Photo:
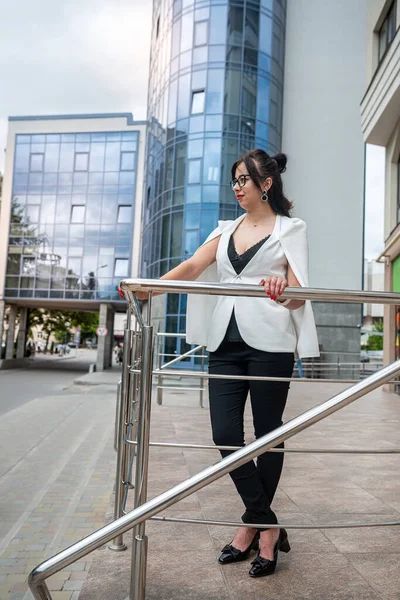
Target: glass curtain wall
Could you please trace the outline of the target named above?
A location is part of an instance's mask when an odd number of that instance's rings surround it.
[[[11,218],[5,295],[9,298],[41,298],[121,301],[117,289],[120,279],[130,275],[131,238],[133,226],[138,140],[138,132],[108,132],[104,133],[77,133],[42,135],[17,135],[14,166]]]
[[[241,153],[255,147],[262,148],[271,153],[279,151],[281,144],[285,20],[286,1],[279,0],[154,0],[152,42],[148,102],[149,132],[148,136],[146,188],[141,273],[143,277],[157,278],[184,260],[190,257],[216,226],[219,219],[234,219],[242,212],[229,186],[231,165]],[[169,296],[166,301],[166,332],[185,332],[186,299]],[[187,350],[180,341],[170,340],[165,351],[171,353]]]

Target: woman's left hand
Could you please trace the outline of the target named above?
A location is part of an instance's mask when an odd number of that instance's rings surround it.
[[[262,279],[259,283],[259,285],[264,287],[266,294],[270,296],[271,300],[276,301],[278,296],[280,296],[288,285],[288,281],[284,277],[276,276],[269,276],[265,279]]]

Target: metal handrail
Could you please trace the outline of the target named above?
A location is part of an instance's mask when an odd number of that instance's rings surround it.
[[[29,585],[35,600],[51,600],[51,595],[45,580],[67,566],[134,527],[137,534],[133,536],[133,561],[137,578],[134,582],[134,598],[144,600],[147,538],[144,534],[144,522],[175,503],[199,490],[268,450],[275,447],[291,437],[389,381],[400,373],[400,360],[385,367],[321,404],[310,409],[269,433],[154,498],[141,504],[146,496],[146,478],[148,455],[144,456],[146,443],[149,446],[149,403],[151,399],[152,359],[151,292],[166,292],[220,295],[265,297],[264,290],[255,285],[221,284],[130,279],[122,281],[120,286],[129,302],[130,308],[142,332],[142,356],[143,360],[140,384],[142,400],[146,403],[140,407],[142,418],[139,431],[138,444],[142,459],[137,468],[135,486],[135,509],[40,564],[29,574]],[[281,298],[306,299],[339,302],[362,302],[392,304],[400,304],[400,294],[307,288],[287,288]],[[145,291],[149,293],[148,326],[144,323],[134,291]],[[138,370],[127,367],[124,376],[134,375]],[[123,419],[123,411],[121,406],[121,425],[126,425],[127,419]],[[124,356],[124,366],[130,364]],[[122,435],[123,427],[120,427],[118,435]],[[400,526],[400,521],[391,524]]]
[[[51,600],[51,595],[45,582],[47,578],[113,539],[118,535],[122,534],[184,498],[194,493],[238,467],[260,455],[270,448],[274,447],[315,423],[330,415],[385,383],[400,372],[400,359],[348,389],[321,404],[310,409],[250,444],[242,448],[215,464],[210,466],[158,496],[137,507],[129,513],[93,533],[37,566],[29,575],[29,585],[35,600]]]
[[[266,297],[264,289],[257,285],[247,284],[219,283],[209,283],[193,281],[188,282],[171,280],[139,279],[123,279],[120,284],[120,288],[124,293],[133,295],[134,292],[183,293],[206,295],[242,296],[257,297]],[[283,299],[290,299],[349,303],[400,304],[400,294],[392,292],[379,292],[352,290],[333,289],[302,287],[287,287],[279,298]]]
[[[388,449],[331,449],[299,448],[271,448],[266,452],[279,453],[284,453],[329,454],[400,454],[400,448]],[[176,443],[166,442],[150,442],[148,446],[187,449],[223,450],[237,450],[243,446],[226,446],[202,444]],[[136,446],[138,441],[128,439],[127,438],[126,443]]]
[[[174,370],[162,370],[156,369],[151,372],[155,376],[162,374],[163,377],[181,377],[207,379],[221,379],[219,378],[228,379],[259,381],[272,381],[285,382],[308,383],[353,383],[360,380],[340,379],[327,379],[321,378],[317,379],[302,377],[304,378],[282,377],[268,377],[224,374],[223,376],[216,374],[209,374],[208,372],[199,370],[199,371],[186,370],[182,371]],[[130,369],[131,373],[139,374],[141,370],[137,369]],[[394,379],[387,383],[399,383],[399,381]]]

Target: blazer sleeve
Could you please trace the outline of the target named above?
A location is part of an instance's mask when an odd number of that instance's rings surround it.
[[[187,302],[186,321],[186,343],[207,346],[208,342],[208,330],[214,310],[218,300],[218,296],[210,295],[188,294]],[[215,282],[219,281],[216,261],[213,263],[195,280],[201,282]],[[221,235],[223,231],[232,221],[219,221],[217,228],[213,230],[202,245]]]
[[[307,229],[306,223],[302,220],[298,218],[287,218],[282,220],[282,225],[280,233],[280,241],[287,259],[297,279],[302,287],[309,287],[309,278],[308,274],[309,268]],[[297,352],[300,358],[313,357],[319,357],[319,347],[317,334],[311,301],[306,300],[304,305],[297,309],[290,312],[293,324],[296,332],[297,342]]]

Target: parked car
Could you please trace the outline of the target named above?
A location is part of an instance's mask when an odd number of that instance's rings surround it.
[[[72,348],[76,348],[77,346],[78,345],[74,342],[68,342],[67,345],[70,349]]]
[[[66,354],[70,353],[70,348],[65,344],[59,344],[55,346],[54,352],[57,353],[62,353]]]
[[[360,361],[361,363],[365,363],[370,362],[370,358],[367,351],[365,350],[361,350],[360,353]]]

